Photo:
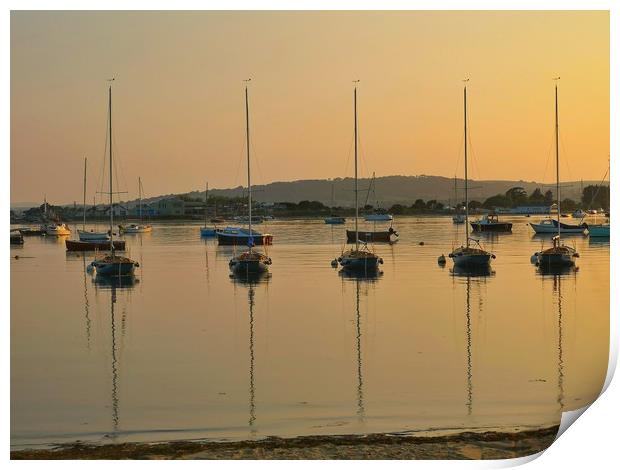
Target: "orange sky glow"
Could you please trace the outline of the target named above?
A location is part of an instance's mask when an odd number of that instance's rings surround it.
[[[114,130],[120,189],[129,192],[124,199],[136,197],[138,175],[148,196],[203,189],[206,179],[213,188],[243,185],[244,120],[243,79],[251,77],[250,103],[255,183],[351,176],[352,80],[359,79],[359,113],[362,174],[462,176],[462,78],[469,77],[470,117],[474,179],[518,179],[548,182],[555,180],[551,162],[553,138],[553,77],[559,76],[562,179],[601,179],[607,168],[609,151],[609,12],[111,12],[57,12],[11,12],[11,201],[42,201],[44,193],[52,204],[82,201],[83,157],[89,157],[89,202],[102,177],[107,111],[107,78],[114,76]]]

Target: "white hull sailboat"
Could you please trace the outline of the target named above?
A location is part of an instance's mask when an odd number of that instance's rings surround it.
[[[555,139],[556,161],[556,184],[557,206],[557,218],[555,222],[557,235],[552,238],[553,246],[535,254],[537,260],[536,263],[539,268],[544,269],[549,269],[567,267],[575,265],[575,258],[580,257],[576,250],[577,249],[561,244],[561,232],[566,231],[560,221],[561,213],[560,202],[561,204],[560,185],[559,162],[559,129],[558,106],[558,92],[557,81],[559,77],[555,79],[556,83],[555,88]]]
[[[372,273],[378,270],[379,264],[383,264],[383,260],[372,251],[365,242],[362,248],[360,242],[358,223],[359,219],[358,184],[358,139],[357,116],[357,85],[354,88],[354,142],[355,156],[354,160],[355,206],[355,248],[343,252],[337,261],[344,270],[365,273]]]
[[[250,79],[246,80],[245,93],[246,132],[247,170],[248,198],[248,221],[247,242],[248,250],[230,259],[229,264],[230,270],[236,275],[252,275],[264,273],[268,271],[272,261],[266,254],[254,250],[255,243],[254,238],[254,232],[252,229],[252,194],[251,175],[250,152],[249,104],[247,83]]]
[[[67,236],[71,234],[71,231],[67,225],[63,223],[53,223],[55,224],[50,224],[45,227],[45,231],[47,235],[52,236]]]
[[[108,241],[110,238],[108,232],[95,231],[94,229],[86,230],[86,193],[87,171],[87,157],[84,160],[84,171],[83,194],[83,223],[82,230],[77,229],[79,241],[84,242],[101,242]]]
[[[449,255],[454,264],[455,268],[466,269],[488,269],[492,260],[495,255],[483,249],[478,241],[470,238],[469,233],[469,211],[468,188],[468,142],[467,119],[467,83],[468,79],[466,79],[463,91],[464,109],[464,173],[465,187],[464,185],[465,205],[464,223],[465,229],[465,245],[454,249]],[[477,247],[471,246],[473,242]]]
[[[138,181],[139,194],[138,215],[141,222],[138,224],[134,223],[127,225],[119,225],[119,231],[126,234],[147,233],[152,232],[152,226],[148,224],[142,224],[142,188],[141,179],[139,176]]]

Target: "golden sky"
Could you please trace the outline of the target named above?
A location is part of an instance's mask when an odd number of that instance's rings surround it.
[[[101,177],[107,117],[107,78],[114,76],[114,128],[121,190],[130,191],[126,198],[136,197],[137,177],[141,175],[147,196],[189,191],[204,187],[205,179],[211,187],[229,187],[245,184],[241,159],[244,151],[243,79],[251,77],[250,98],[255,183],[350,176],[351,172],[352,118],[352,80],[359,79],[359,114],[362,166],[364,175],[462,175],[462,78],[469,77],[469,117],[473,150],[472,177],[478,179],[517,179],[553,182],[551,154],[553,138],[553,77],[559,76],[562,179],[601,179],[607,167],[609,150],[609,14],[605,12],[505,12],[12,12],[11,16],[11,201],[41,201],[44,193],[52,204],[82,200],[83,157],[89,157],[89,202]]]

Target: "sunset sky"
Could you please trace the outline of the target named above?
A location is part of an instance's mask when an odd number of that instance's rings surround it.
[[[146,196],[191,191],[208,185],[219,188],[246,184],[242,161],[244,147],[243,79],[251,77],[250,104],[256,183],[351,176],[353,79],[359,79],[359,118],[363,175],[462,175],[462,78],[469,77],[470,117],[473,156],[472,177],[478,179],[517,179],[553,182],[551,155],[553,139],[553,77],[559,76],[562,174],[565,179],[601,179],[609,162],[609,13],[603,12],[59,12],[12,12],[11,18],[11,202],[47,200],[55,204],[82,200],[83,157],[89,157],[89,202],[100,181],[104,154],[107,108],[107,78],[114,77],[114,129],[121,190],[130,191],[126,198],[136,197],[138,175],[142,178]]]

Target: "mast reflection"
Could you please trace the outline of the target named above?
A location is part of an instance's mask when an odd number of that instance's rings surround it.
[[[378,270],[372,273],[354,272],[340,269],[339,274],[344,282],[355,282],[355,341],[356,363],[356,413],[359,421],[364,422],[366,417],[366,413],[364,397],[364,383],[363,362],[362,339],[362,319],[360,305],[361,295],[368,296],[367,288],[379,280],[384,273]]]
[[[248,288],[249,334],[249,411],[248,424],[252,433],[256,433],[255,424],[257,419],[256,410],[255,363],[256,365],[255,348],[255,318],[254,314],[255,300],[255,289],[259,284],[263,283],[267,284],[271,276],[271,272],[263,272],[265,273],[247,274],[239,275],[231,274],[230,278],[234,284],[239,284]]]
[[[119,366],[120,366],[118,354],[116,315],[117,289],[132,289],[138,281],[132,274],[131,276],[96,276],[93,280],[96,288],[110,289],[110,300],[111,362],[110,368],[112,373],[110,400],[111,400],[112,422],[112,433],[111,437],[115,437],[118,433],[119,423]],[[125,311],[123,311],[121,322],[121,330],[125,321]]]
[[[91,321],[89,313],[88,284],[87,286],[87,274],[86,259],[85,255],[82,255],[83,267],[83,278],[84,298],[85,320],[85,325],[87,344],[87,348],[90,352],[91,334]]]
[[[495,272],[488,267],[475,269],[469,268],[465,269],[453,267],[450,272],[456,278],[462,278],[465,285],[465,329],[466,351],[466,398],[465,403],[467,415],[471,417],[473,409],[473,334],[472,321],[472,285],[476,284],[479,286],[485,283],[488,278],[494,276]],[[478,294],[477,311],[479,318],[482,314],[483,310],[483,301],[481,293],[479,289]]]
[[[558,394],[557,401],[560,413],[564,410],[564,370],[563,347],[563,319],[562,304],[563,298],[561,289],[562,275],[557,275],[553,277],[553,290],[557,308],[558,341],[557,348],[558,355],[557,368],[557,380]]]

